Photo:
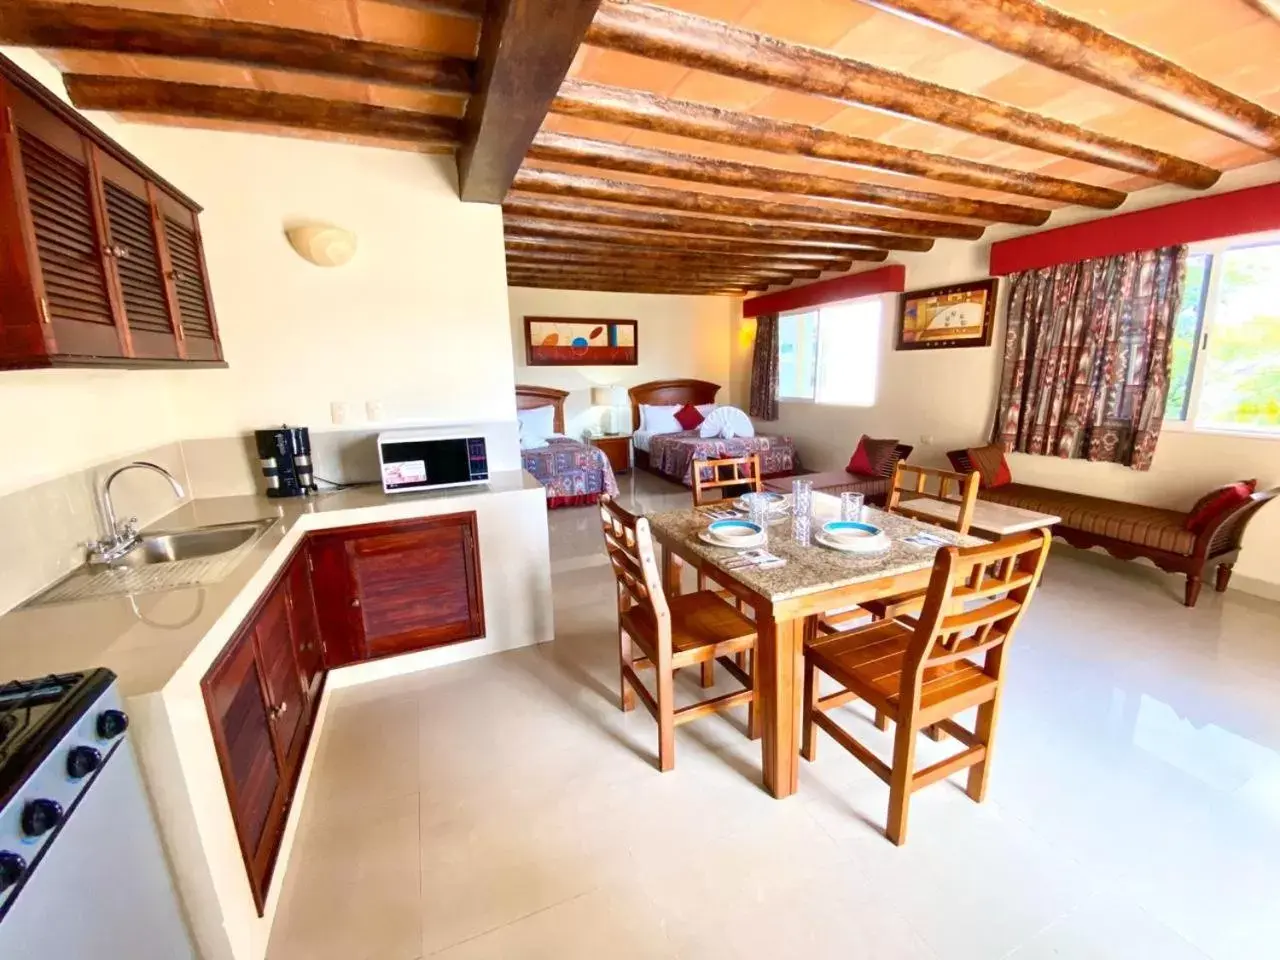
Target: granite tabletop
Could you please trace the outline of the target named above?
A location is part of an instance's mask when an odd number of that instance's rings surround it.
[[[866,555],[843,552],[812,543],[806,547],[792,539],[790,518],[771,525],[766,550],[786,560],[782,566],[766,569],[751,567],[730,572],[722,566],[742,551],[736,549],[714,547],[697,537],[713,520],[703,507],[654,514],[646,516],[656,538],[678,540],[698,556],[710,561],[744,586],[774,602],[932,567],[938,547],[906,543],[904,539],[923,532],[955,546],[979,546],[988,541],[866,506],[863,520],[882,528],[890,539],[890,546],[881,553]],[[813,531],[819,530],[825,521],[838,518],[839,502],[836,497],[815,492],[813,499]]]

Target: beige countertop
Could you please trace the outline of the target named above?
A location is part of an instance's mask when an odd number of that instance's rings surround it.
[[[246,549],[242,558],[218,582],[140,594],[18,608],[0,617],[0,678],[23,678],[104,666],[117,674],[123,696],[132,697],[160,691],[183,670],[206,638],[214,639],[219,649],[264,591],[307,531],[365,523],[384,522],[473,509],[490,496],[529,493],[531,499],[545,496],[542,486],[524,471],[496,472],[486,485],[420,493],[387,495],[377,486],[358,487],[302,499],[272,500],[260,495],[193,500],[151,525],[160,530],[270,518],[277,520],[260,539]],[[206,649],[200,663],[190,664],[202,674],[216,652]]]

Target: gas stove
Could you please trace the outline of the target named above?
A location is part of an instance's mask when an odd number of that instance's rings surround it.
[[[101,958],[105,960],[175,960],[194,957],[128,734],[129,721],[111,671],[97,669],[0,684],[0,957]]]

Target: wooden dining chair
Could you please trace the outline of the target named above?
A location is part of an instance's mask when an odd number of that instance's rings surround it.
[[[752,655],[750,673],[740,667],[733,656],[754,651],[757,627],[731,605],[709,590],[668,596],[664,592],[647,519],[630,514],[605,495],[599,501],[606,548],[617,580],[620,672],[620,704],[623,712],[632,710],[637,696],[659,723],[659,768],[665,772],[674,768],[674,731],[677,726],[708,714],[748,704],[748,734],[753,739],[760,737],[760,717],[756,708],[755,659]],[[745,688],[676,709],[674,703],[674,676],[677,669],[717,661]],[[654,669],[656,693],[650,693],[641,680],[638,671]]]
[[[851,630],[814,638],[804,651],[803,757],[812,762],[816,755],[816,728],[821,728],[891,787],[886,835],[896,845],[905,842],[911,793],[968,767],[967,794],[978,803],[985,799],[1005,672],[1007,648],[1040,580],[1052,538],[1043,530],[972,548],[947,547],[939,549],[919,620],[879,620]],[[829,716],[828,711],[859,698],[896,723],[892,764],[884,763]],[[936,724],[964,747],[949,758],[918,771],[914,770],[917,733]],[[977,718],[972,732],[955,721],[954,716],[976,705]],[[838,681],[841,691],[819,696],[819,673]]]
[[[694,459],[691,464],[693,503],[695,508],[713,501],[709,494],[714,491],[717,499],[731,495],[736,497],[744,492],[759,492],[764,488],[761,476],[759,454],[748,456],[699,461]]]

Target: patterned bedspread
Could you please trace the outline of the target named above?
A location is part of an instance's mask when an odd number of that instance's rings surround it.
[[[617,496],[618,488],[612,468],[603,450],[568,438],[550,438],[546,447],[522,451],[523,468],[533,475],[547,489],[547,497],[553,506],[590,503],[602,493]]]
[[[701,438],[695,430],[680,433],[655,435],[650,439],[650,468],[687,485],[692,485],[691,463],[695,460],[719,459],[759,454],[762,472],[765,476],[790,473],[795,467],[794,443],[790,437],[760,435],[749,438]]]

